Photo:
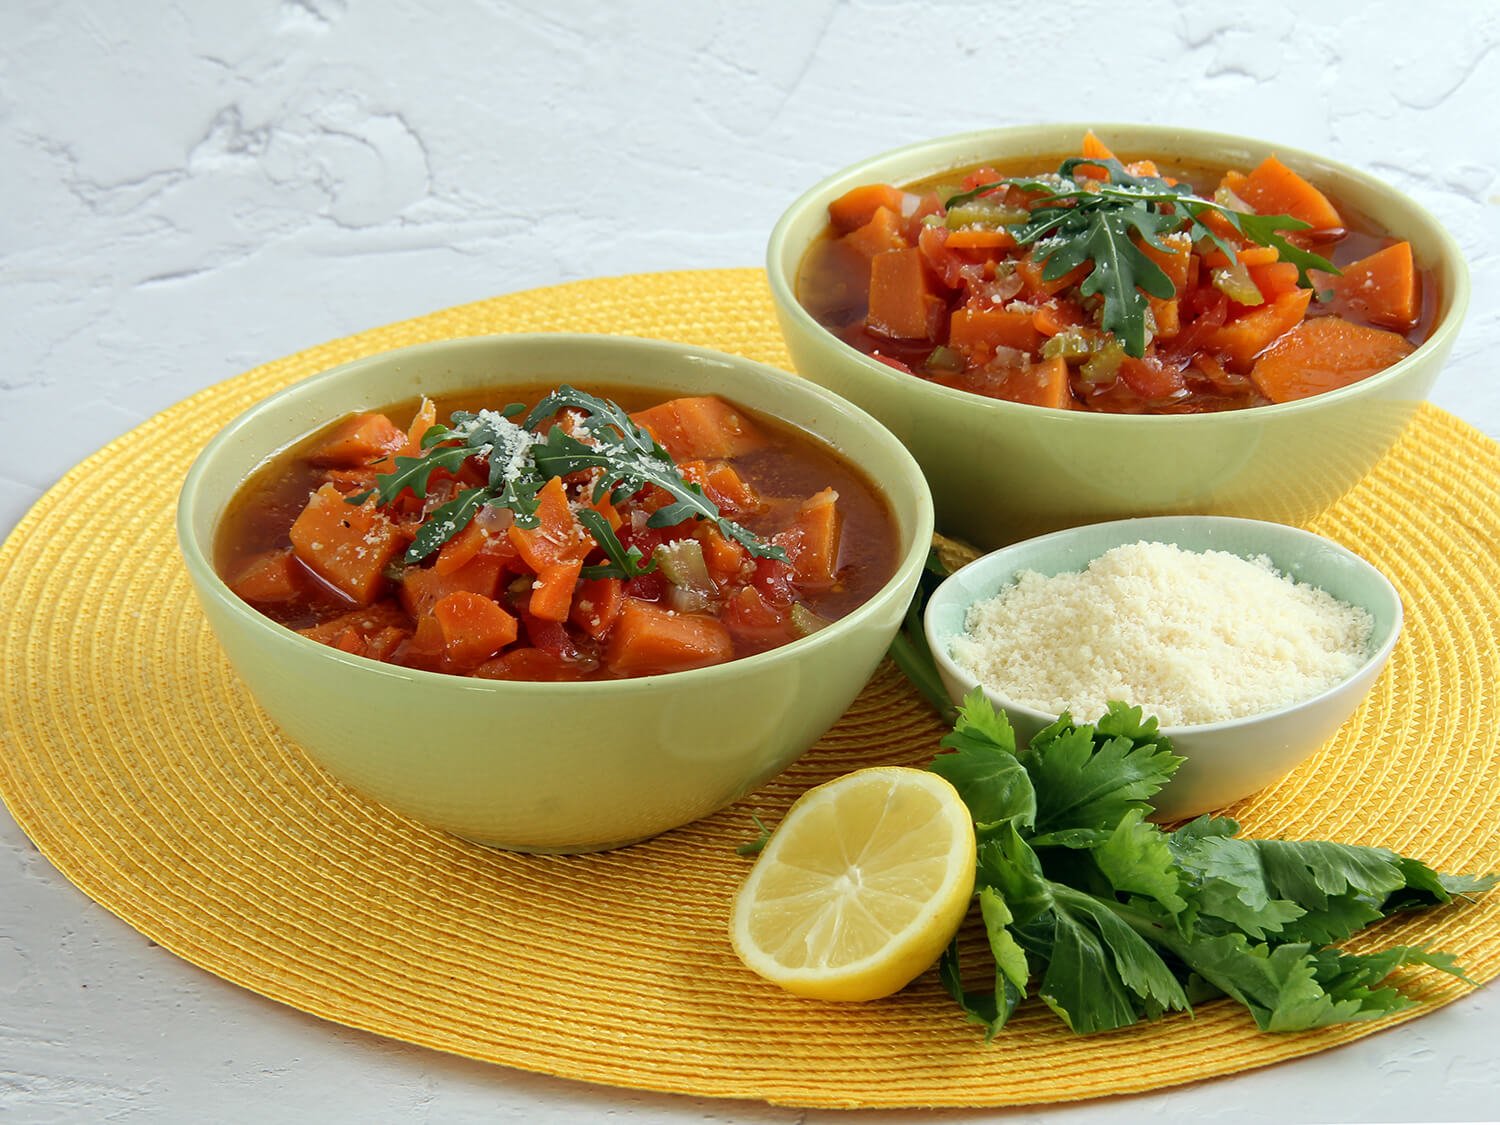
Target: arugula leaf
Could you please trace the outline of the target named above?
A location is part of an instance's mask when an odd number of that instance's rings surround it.
[[[1206,212],[1217,213],[1253,243],[1277,247],[1283,259],[1298,266],[1300,286],[1309,287],[1309,269],[1339,273],[1326,259],[1289,241],[1282,232],[1307,229],[1309,224],[1288,215],[1265,215],[1239,211],[1198,196],[1185,184],[1172,184],[1158,176],[1134,176],[1116,159],[1070,158],[1062,162],[1055,176],[1007,178],[983,184],[947,199],[944,208],[950,210],[991,192],[1013,187],[1037,197],[1032,203],[1029,220],[1008,227],[1018,246],[1031,246],[1034,258],[1044,266],[1043,279],[1055,281],[1087,262],[1094,266],[1079,288],[1084,296],[1102,296],[1101,327],[1115,334],[1129,356],[1143,357],[1146,344],[1147,295],[1167,300],[1176,294],[1171,280],[1132,237],[1163,251],[1162,236],[1181,230],[1195,241],[1206,238],[1236,262],[1235,249],[1201,219]],[[1103,169],[1107,179],[1076,178],[1078,167]]]
[[[493,497],[490,490],[481,486],[461,491],[453,499],[433,510],[418,530],[402,560],[409,564],[418,563],[437,550],[471,521],[480,508]]]
[[[654,511],[646,522],[649,527],[669,527],[693,518],[712,521],[725,537],[743,545],[752,556],[787,561],[786,552],[721,514],[701,488],[683,477],[668,452],[618,405],[566,385],[544,397],[526,418],[527,426],[536,425],[565,408],[584,412],[582,428],[596,443],[588,444],[555,426],[531,452],[542,478],[592,471],[597,474],[591,497],[595,502],[607,496],[616,503],[652,484],[668,493],[674,501]]]
[[[431,473],[439,467],[454,473],[472,453],[465,445],[430,450],[417,458],[398,456],[394,458],[394,470],[390,473],[375,477],[375,487],[347,498],[350,504],[361,504],[372,495],[377,496],[377,505],[387,505],[408,488],[419,498],[426,498]]]
[[[650,573],[657,569],[657,561],[654,556],[647,560],[638,547],[632,545],[627,551],[613,532],[602,513],[590,508],[584,508],[577,511],[577,516],[604,551],[609,563],[581,568],[580,576],[585,579],[595,579],[609,577],[631,578]]]
[[[433,425],[424,433],[420,457],[395,456],[393,471],[376,477],[374,489],[347,498],[350,503],[362,503],[374,494],[379,505],[390,505],[408,489],[420,500],[427,497],[432,475],[438,468],[454,475],[472,457],[488,463],[486,484],[462,491],[426,516],[403,558],[408,565],[422,561],[463,530],[484,506],[511,510],[519,527],[536,527],[539,493],[549,479],[587,471],[596,474],[592,498],[622,502],[650,484],[669,492],[674,502],[655,510],[646,522],[651,527],[673,526],[690,519],[707,519],[754,556],[787,561],[786,552],[724,516],[698,486],[684,479],[669,453],[615,403],[565,385],[545,395],[519,425],[511,420],[525,411],[524,403],[508,404],[502,411],[454,412],[451,426]],[[609,561],[585,568],[584,578],[639,576],[656,568],[637,548],[627,549],[600,513],[583,509],[578,517]],[[591,437],[592,445],[556,426],[543,438],[531,429],[564,409],[582,412],[579,432]]]

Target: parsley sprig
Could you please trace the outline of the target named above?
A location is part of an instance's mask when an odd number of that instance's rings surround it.
[[[594,477],[590,500],[621,503],[649,485],[663,489],[673,499],[647,517],[647,527],[671,527],[690,519],[710,520],[725,535],[756,556],[786,561],[785,551],[723,515],[697,484],[684,478],[669,453],[619,405],[563,384],[545,396],[528,414],[519,402],[496,412],[453,412],[452,426],[432,425],[423,436],[419,457],[395,456],[391,472],[377,476],[371,489],[347,498],[357,505],[374,496],[379,507],[389,505],[409,489],[419,500],[427,498],[433,472],[441,468],[454,475],[472,457],[488,463],[487,483],[462,490],[426,515],[402,561],[418,564],[463,530],[485,506],[509,509],[520,527],[537,527],[538,494],[549,479],[589,471]],[[656,561],[633,546],[627,549],[600,512],[580,507],[577,518],[600,547],[608,561],[584,568],[583,578],[634,577],[656,570]],[[577,411],[582,417],[576,429],[587,441],[554,424],[544,436],[533,429],[563,410]],[[522,422],[511,421],[526,412]]]
[[[932,769],[954,784],[971,810],[978,840],[976,895],[994,963],[993,986],[970,990],[962,981],[956,940],[940,963],[941,981],[969,1016],[993,1037],[1033,990],[1074,1032],[1114,1030],[1224,995],[1244,1005],[1262,1031],[1293,1031],[1378,1018],[1416,1003],[1385,981],[1400,966],[1422,964],[1467,980],[1451,956],[1409,945],[1358,955],[1335,947],[1364,926],[1406,909],[1442,904],[1495,886],[1496,877],[1449,876],[1386,849],[1326,842],[1249,839],[1229,818],[1203,816],[1171,832],[1147,821],[1151,797],[1169,782],[1180,761],[1152,718],[1116,702],[1096,724],[1076,724],[1066,714],[1020,747],[1006,718],[977,689],[965,699]]]
[[[1310,225],[1289,215],[1264,215],[1240,211],[1195,194],[1187,185],[1169,183],[1161,177],[1133,175],[1116,159],[1071,158],[1062,162],[1056,176],[1007,178],[982,184],[946,200],[948,210],[991,192],[1012,186],[1035,196],[1028,220],[1008,227],[1018,246],[1031,246],[1047,280],[1053,282],[1088,261],[1094,266],[1079,288],[1083,296],[1102,295],[1101,327],[1115,334],[1128,354],[1140,358],[1146,347],[1146,295],[1167,300],[1176,294],[1171,279],[1143,250],[1132,235],[1159,251],[1170,253],[1162,237],[1183,230],[1194,242],[1205,238],[1237,262],[1235,248],[1202,221],[1206,213],[1216,213],[1252,242],[1277,247],[1282,259],[1298,266],[1300,284],[1308,286],[1308,269],[1338,273],[1328,260],[1289,241],[1282,233],[1307,229]],[[1096,180],[1074,176],[1081,165],[1104,169],[1108,179]]]

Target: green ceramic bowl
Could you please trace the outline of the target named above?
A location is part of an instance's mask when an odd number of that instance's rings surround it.
[[[1257,715],[1218,723],[1162,728],[1185,760],[1169,785],[1154,799],[1160,819],[1175,820],[1218,809],[1271,784],[1328,742],[1368,693],[1395,646],[1403,621],[1402,603],[1389,581],[1365,560],[1320,535],[1275,523],[1213,516],[1184,516],[1130,519],[1063,530],[997,550],[960,569],[937,588],[928,603],[923,625],[945,688],[956,703],[978,684],[975,678],[955,664],[950,654],[952,640],[963,633],[968,608],[1010,586],[1021,571],[1032,570],[1047,576],[1078,571],[1113,547],[1144,541],[1167,542],[1191,551],[1219,550],[1245,557],[1266,555],[1278,571],[1369,612],[1374,622],[1366,660],[1346,681],[1302,703]],[[1020,738],[1027,739],[1058,717],[1011,701],[1001,692],[986,687],[985,696],[1008,715]]]
[[[178,504],[178,534],[186,564],[209,622],[250,694],[287,735],[339,780],[402,814],[477,842],[518,850],[567,852],[602,849],[649,837],[714,812],[781,771],[815,742],[850,704],[880,661],[908,605],[931,540],[933,508],[922,475],[906,450],[871,417],[814,384],[761,364],[704,349],[636,339],[553,334],[461,339],[398,350],[349,363],[298,383],[248,410],[213,439],[191,467]],[[233,595],[209,564],[219,517],[242,481],[266,459],[336,416],[428,394],[561,382],[649,388],[666,394],[715,392],[813,434],[864,470],[885,494],[898,527],[900,562],[895,576],[875,597],[847,617],[786,647],[714,667],[646,678],[582,684],[485,681],[391,666],[321,646],[267,619]]]
[[[1429,389],[1453,345],[1470,296],[1467,270],[1456,243],[1424,208],[1375,178],[1319,156],[1242,137],[1162,126],[1094,125],[1096,132],[1124,159],[1152,156],[1249,168],[1271,152],[1380,228],[1411,241],[1418,267],[1433,272],[1438,287],[1436,331],[1417,351],[1385,371],[1341,390],[1295,402],[1217,414],[1143,417],[1058,410],[988,399],[926,382],[866,357],[825,330],[797,302],[794,289],[799,263],[826,225],[828,203],[855,185],[874,182],[903,184],[985,161],[1035,155],[1041,167],[1077,150],[1087,125],[1067,124],[999,129],[922,142],[865,160],[818,183],[793,203],[774,228],[768,248],[768,273],[778,317],[797,371],[876,415],[912,450],[933,488],[939,529],[983,547],[997,546],[1060,527],[1129,516],[1175,513],[1213,513],[1300,523],[1317,514],[1354,485],[1393,442]]]

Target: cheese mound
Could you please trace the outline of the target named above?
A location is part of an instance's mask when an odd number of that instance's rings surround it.
[[[1069,710],[1076,721],[1095,721],[1113,699],[1138,706],[1166,727],[1206,724],[1261,713],[1309,699],[1345,680],[1366,661],[1374,621],[1364,609],[1342,603],[1322,590],[1278,574],[1264,555],[1247,559],[1221,551],[1192,552],[1160,542],[1140,542],[1110,550],[1081,571],[1046,577],[1034,571],[1021,571],[1013,585],[968,610],[965,635],[951,642],[952,659],[985,686],[1022,705],[1054,715]]]

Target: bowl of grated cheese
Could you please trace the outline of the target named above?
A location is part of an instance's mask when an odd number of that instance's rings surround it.
[[[1273,783],[1317,753],[1361,707],[1394,648],[1402,626],[1402,603],[1389,581],[1367,561],[1321,535],[1279,524],[1212,515],[1129,519],[1073,528],[1021,542],[981,557],[948,578],[928,600],[924,629],[944,687],[956,703],[978,686],[1025,740],[1067,711],[1079,722],[1097,720],[1114,700],[1154,714],[1184,761],[1170,785],[1153,799],[1159,819],[1181,819],[1222,808]]]

